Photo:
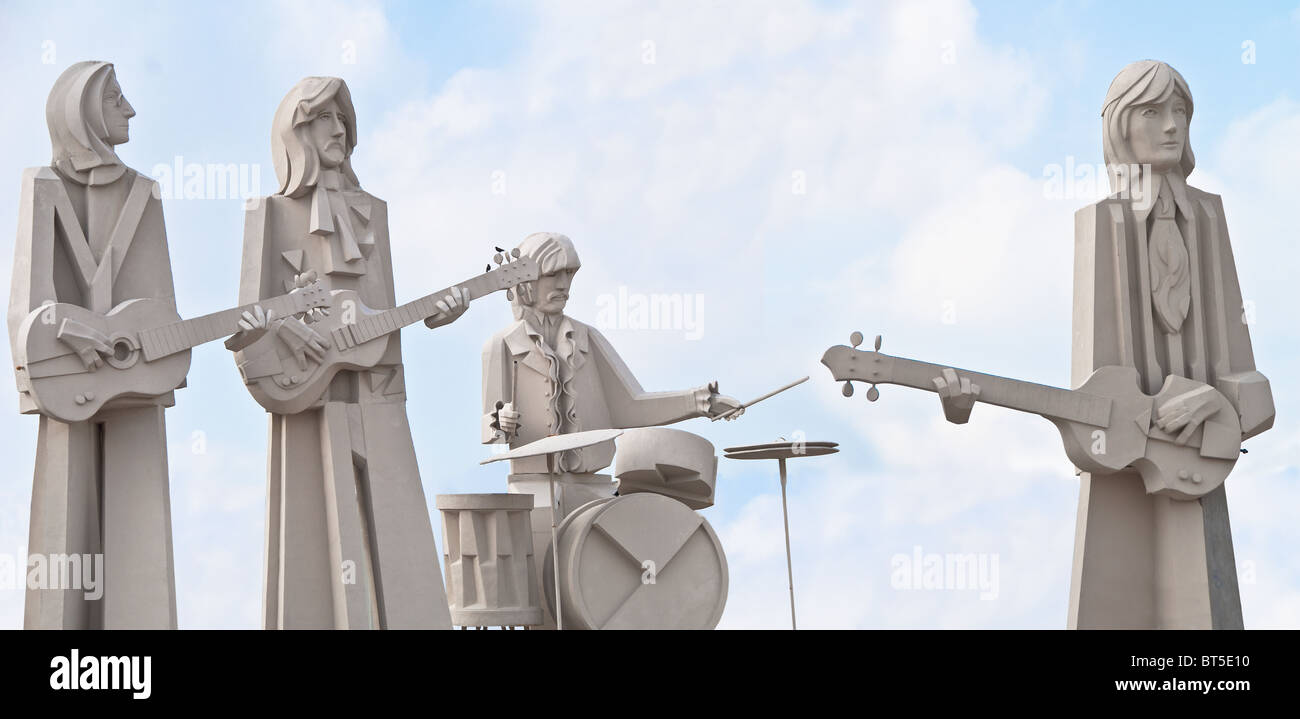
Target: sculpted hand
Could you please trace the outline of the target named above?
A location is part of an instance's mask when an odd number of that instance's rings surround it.
[[[92,371],[103,365],[105,356],[112,354],[113,350],[107,343],[107,337],[95,329],[73,320],[65,320],[57,334],[58,339],[73,349],[81,360],[86,369]]]
[[[514,409],[513,401],[509,403],[498,403],[498,407],[494,413],[495,421],[495,426],[508,438],[515,434],[520,426],[519,421],[521,414]]]
[[[308,358],[317,363],[322,362],[328,346],[325,340],[321,335],[301,321],[292,319],[281,323],[278,335],[292,351],[301,369],[306,370],[308,366]]]
[[[437,328],[452,323],[467,311],[471,299],[468,288],[461,287],[447,295],[442,299],[437,301],[438,312],[425,319],[425,324],[430,328]]]
[[[967,422],[974,406],[980,395],[980,387],[966,378],[959,377],[953,369],[944,369],[940,377],[935,377],[933,381],[942,404],[946,419],[954,424],[962,424]]]
[[[104,364],[104,357],[112,353],[112,349],[105,343],[92,338],[86,338],[74,346],[78,355],[86,369],[94,371]]]
[[[709,398],[709,407],[708,416],[711,418],[733,412],[724,418],[727,422],[738,418],[744,414],[745,409],[738,400],[728,396],[719,394],[714,391]]]
[[[1158,428],[1166,432],[1172,433],[1182,429],[1175,442],[1180,445],[1185,445],[1197,427],[1218,410],[1215,404],[1216,390],[1208,384],[1198,388],[1173,397],[1159,407],[1155,421]]]
[[[238,325],[241,331],[248,332],[255,330],[263,330],[268,329],[270,324],[276,317],[274,310],[264,311],[260,305],[256,305],[251,311],[244,311],[241,316]]]

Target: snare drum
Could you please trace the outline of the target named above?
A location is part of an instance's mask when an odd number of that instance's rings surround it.
[[[542,623],[530,513],[533,507],[533,496],[518,494],[453,494],[436,496],[436,504],[442,515],[444,532],[444,562],[447,592],[452,624],[459,626],[536,626]]]

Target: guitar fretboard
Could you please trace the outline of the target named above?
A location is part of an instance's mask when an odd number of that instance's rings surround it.
[[[970,371],[955,369],[958,375],[969,379],[981,388],[978,401],[1051,418],[1063,419],[1098,427],[1106,427],[1110,423],[1111,399],[1075,390],[1070,390]],[[870,377],[870,364],[864,365],[866,380],[907,386],[932,392],[938,392],[932,380],[941,376],[945,366],[880,354],[883,366],[892,365],[877,378]]]
[[[259,305],[265,310],[274,311],[277,317],[287,317],[299,311],[297,300],[288,294],[273,298],[142,331],[139,336],[145,361],[152,361],[233,334],[239,330],[238,322],[243,313]]]
[[[508,285],[503,284],[499,269],[482,274],[464,282],[432,293],[394,308],[359,317],[350,330],[356,344],[362,344],[420,321],[438,312],[437,302],[447,295],[455,293],[459,297],[459,287],[469,288],[470,299],[476,299],[503,289]]]

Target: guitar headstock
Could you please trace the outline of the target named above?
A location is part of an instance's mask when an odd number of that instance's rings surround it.
[[[867,382],[871,384],[866,396],[869,401],[875,402],[880,395],[875,383],[882,379],[879,367],[879,360],[885,356],[878,353],[883,341],[879,335],[875,337],[874,350],[870,352],[856,349],[862,342],[864,338],[861,332],[854,331],[850,337],[851,346],[839,345],[831,347],[825,352],[821,361],[831,372],[835,380],[844,382],[842,392],[847,398],[854,394],[853,381]]]
[[[490,264],[487,269],[499,289],[505,289],[507,293],[507,299],[513,300],[512,288],[524,282],[537,280],[540,275],[538,264],[535,260],[529,257],[521,257],[520,250],[516,248],[508,252],[497,246],[493,261],[497,266],[495,271]]]
[[[315,280],[302,287],[296,288],[288,294],[294,305],[293,313],[296,315],[313,309],[328,308],[331,303],[331,295],[320,280]]]

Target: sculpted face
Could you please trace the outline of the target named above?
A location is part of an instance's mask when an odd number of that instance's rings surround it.
[[[535,309],[544,314],[557,314],[562,312],[566,305],[572,280],[577,270],[565,269],[542,275],[536,282],[535,288],[536,296]]]
[[[110,75],[106,84],[102,104],[102,112],[108,136],[103,140],[110,145],[119,145],[127,142],[129,138],[128,120],[136,114],[133,108],[123,95],[120,87],[114,75]]]
[[[1136,106],[1132,108],[1129,120],[1129,144],[1137,163],[1151,166],[1155,172],[1165,172],[1178,166],[1183,153],[1188,133],[1188,118],[1186,102],[1176,91],[1162,102]]]
[[[331,99],[323,105],[310,123],[310,136],[317,153],[321,166],[326,169],[333,169],[338,167],[346,157],[346,130],[349,118],[342,114],[335,99]]]

